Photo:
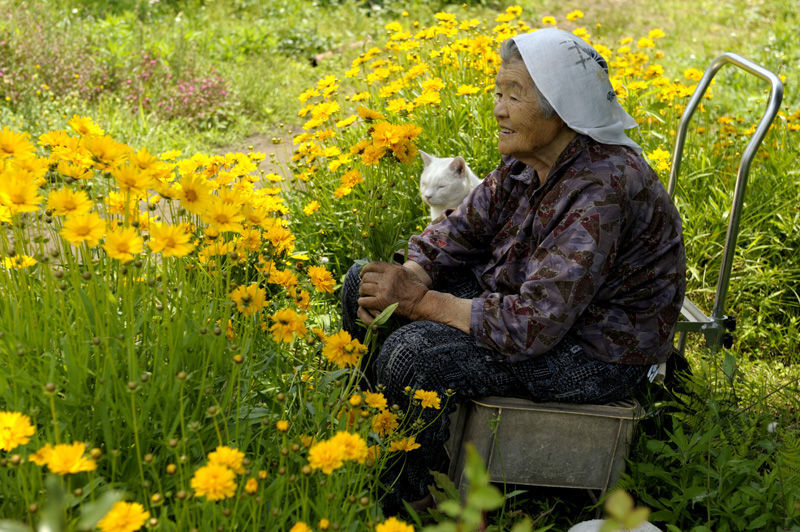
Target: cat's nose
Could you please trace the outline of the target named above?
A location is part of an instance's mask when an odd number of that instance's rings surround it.
[[[432,194],[426,194],[423,196],[426,201],[428,201],[432,198]]]

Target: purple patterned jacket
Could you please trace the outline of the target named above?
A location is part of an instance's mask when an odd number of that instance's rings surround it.
[[[680,217],[658,177],[642,157],[626,147],[601,144],[579,133],[560,155],[542,187],[531,167],[508,157],[452,212],[409,240],[408,258],[420,264],[433,280],[435,288],[448,270],[470,268],[484,292],[472,301],[470,331],[480,344],[508,355],[511,361],[545,353],[567,335],[584,347],[589,356],[608,362],[640,365],[664,362],[671,351],[672,336],[685,293],[685,255]]]

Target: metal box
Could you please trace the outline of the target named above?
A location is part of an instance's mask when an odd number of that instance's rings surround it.
[[[645,412],[634,399],[603,405],[589,405],[554,403],[537,403],[522,399],[499,397],[486,397],[461,404],[451,417],[451,435],[445,447],[451,459],[449,476],[463,492],[465,488],[463,443],[472,442],[485,462],[491,481],[523,485],[577,488],[605,491],[614,484],[623,471],[635,423]]]

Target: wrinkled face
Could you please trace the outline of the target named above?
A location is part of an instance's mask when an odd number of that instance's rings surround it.
[[[532,159],[536,159],[539,154],[551,144],[561,130],[565,127],[562,121],[556,116],[552,118],[544,118],[541,113],[533,81],[522,60],[500,66],[496,79],[496,85],[494,113],[499,129],[498,149],[501,154],[510,156],[527,163]]]

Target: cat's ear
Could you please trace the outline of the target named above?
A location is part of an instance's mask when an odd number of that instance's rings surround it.
[[[422,151],[423,150],[418,150],[423,161],[424,167],[428,167],[431,163],[432,161],[432,157],[428,154]]]
[[[456,156],[450,164],[449,167],[451,171],[462,177],[465,173],[466,163],[464,159],[460,156]]]

